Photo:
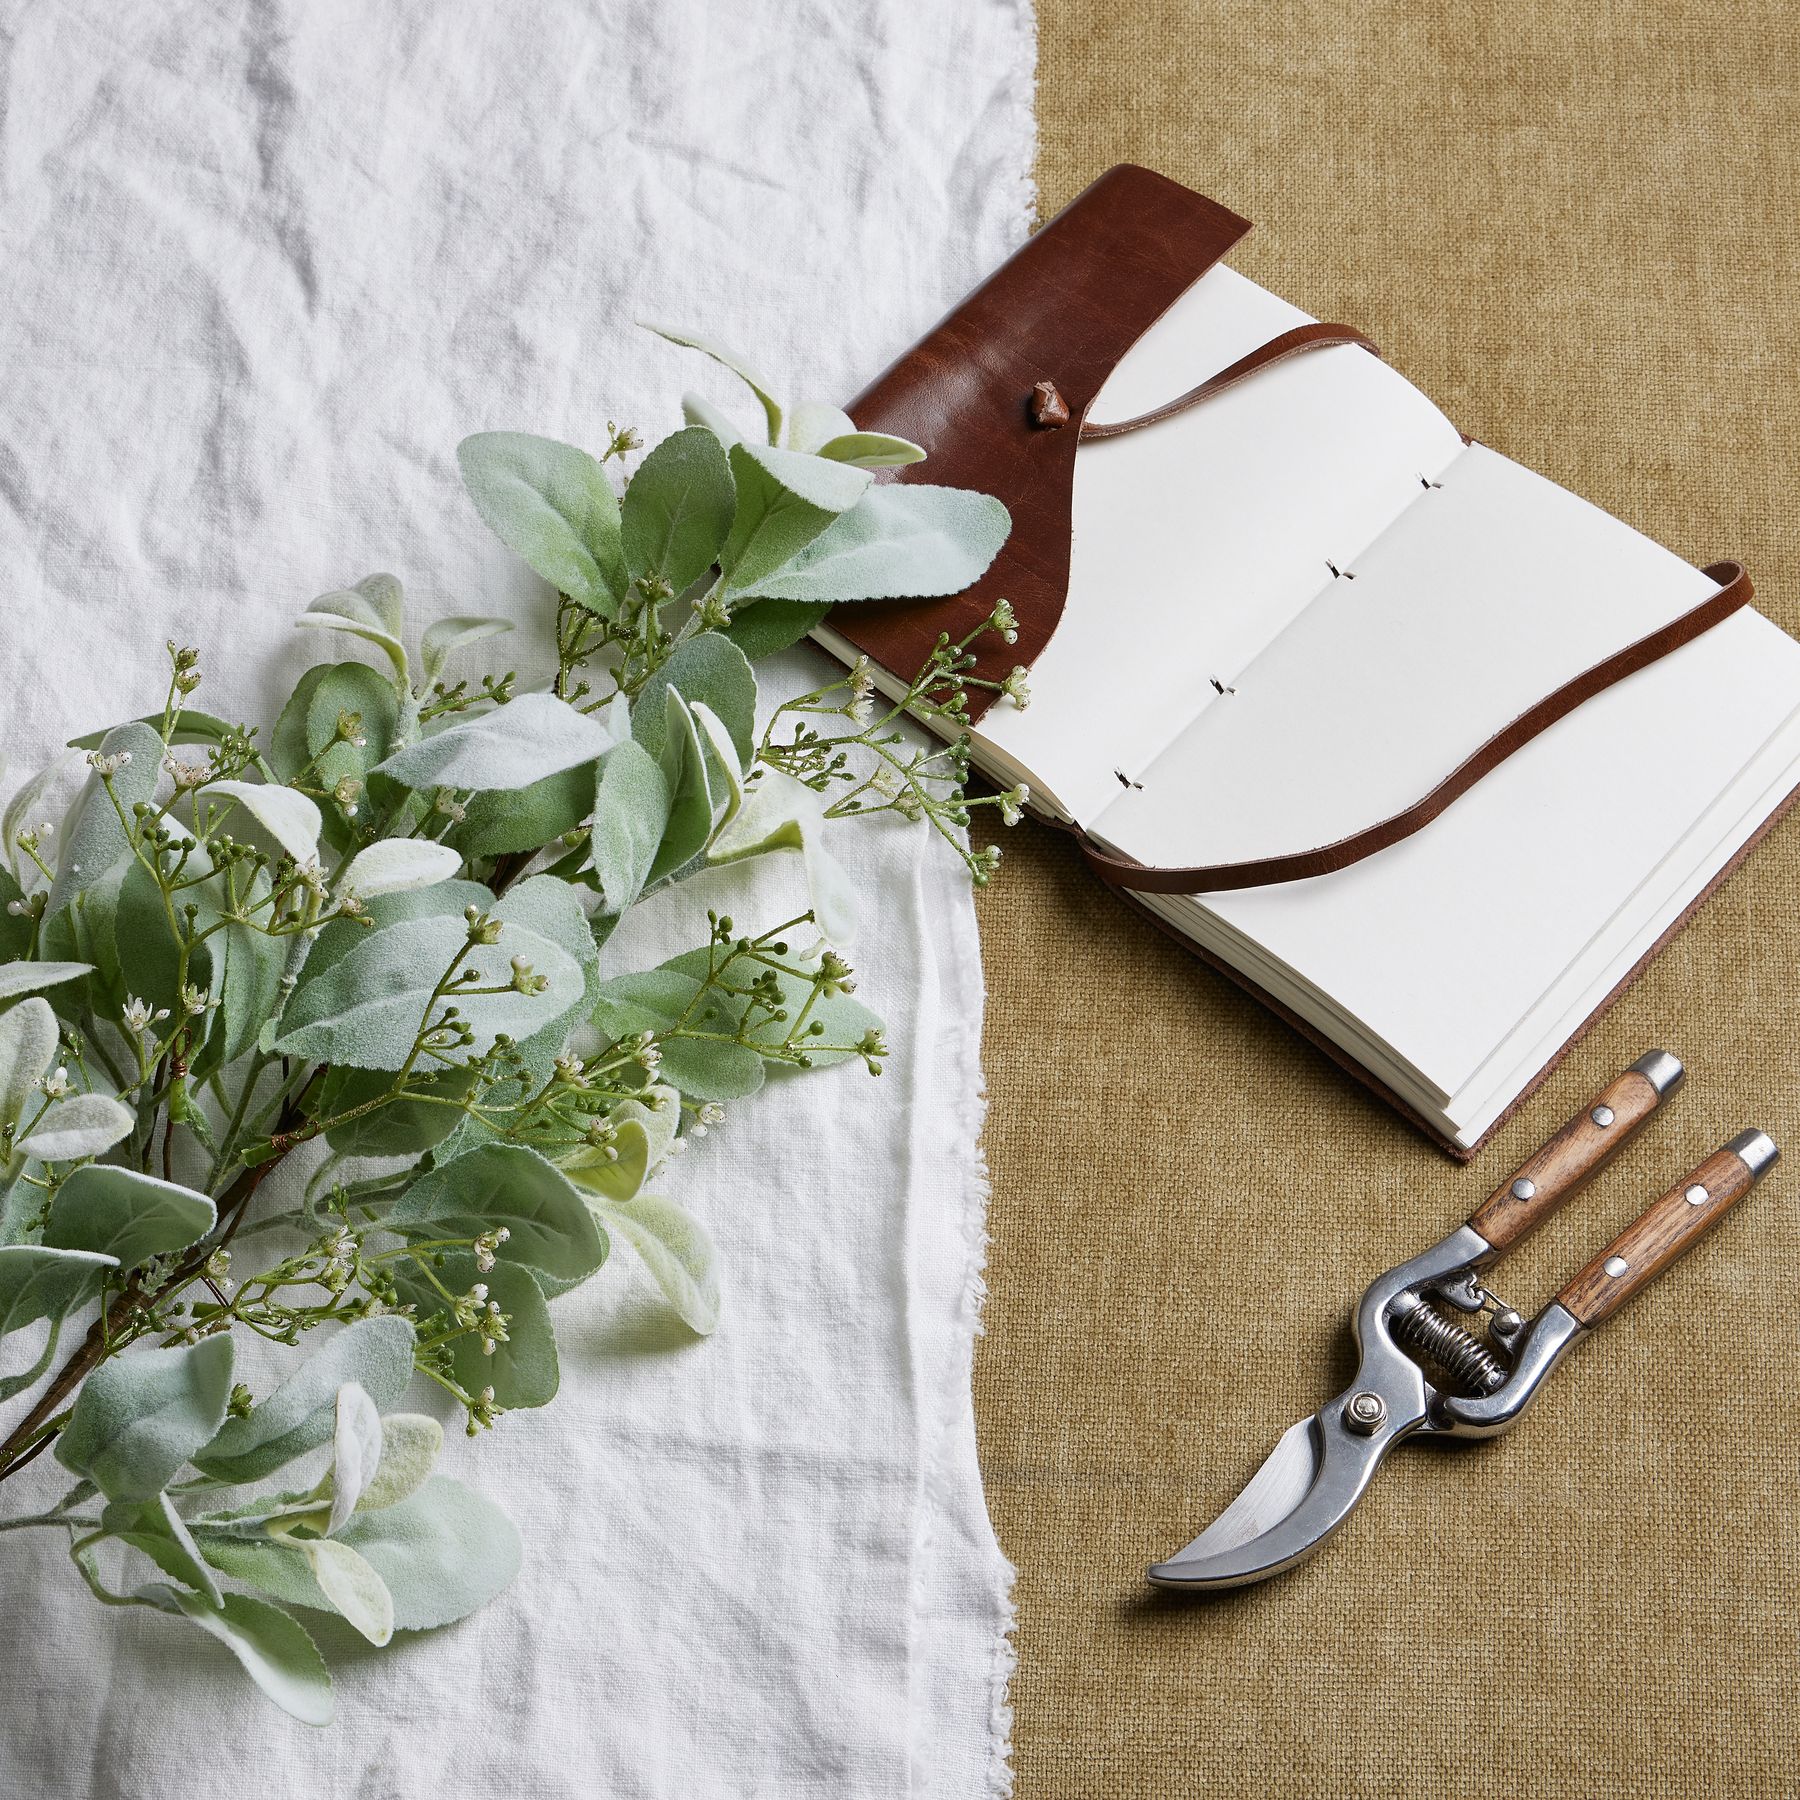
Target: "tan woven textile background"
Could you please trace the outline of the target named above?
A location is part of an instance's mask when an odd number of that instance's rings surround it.
[[[984,900],[994,1241],[977,1398],[991,1507],[1018,1575],[1018,1797],[1196,1795],[1784,1796],[1800,1792],[1800,1400],[1792,1292],[1800,1261],[1800,819],[1789,819],[1471,1169],[1457,1170],[1271,1019],[1109,897],[1054,834],[1027,826],[1005,836],[1005,876]],[[1695,561],[1741,557],[1775,619],[1800,627],[1800,11],[1788,3],[1685,7],[1542,0],[1506,7],[1039,0],[1042,211],[1047,215],[1116,160],[1145,161],[1256,220],[1234,264],[1320,316],[1358,323],[1471,433],[1590,497]],[[1180,1545],[1231,1496],[1279,1432],[1347,1377],[1346,1308],[1370,1275],[1431,1242],[1612,1071],[1657,1044],[1687,1060],[1691,1082],[1620,1166],[1508,1265],[1501,1292],[1531,1310],[1664,1183],[1744,1125],[1763,1125],[1795,1152],[1712,1242],[1583,1347],[1514,1436],[1484,1447],[1400,1451],[1343,1537],[1301,1572],[1224,1600],[1168,1604],[1143,1588],[1142,1565]]]

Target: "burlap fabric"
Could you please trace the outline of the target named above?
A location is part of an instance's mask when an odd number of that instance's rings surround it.
[[[1800,1399],[1791,1285],[1800,1266],[1799,823],[1791,819],[1720,893],[1471,1169],[1459,1171],[1232,987],[1169,944],[1082,870],[1065,840],[1030,826],[1005,835],[1005,876],[984,900],[994,1244],[978,1397],[990,1505],[1019,1571],[1015,1749],[1020,1800],[1083,1795],[1787,1795],[1799,1792]],[[1471,433],[1586,495],[1696,561],[1741,557],[1776,620],[1800,628],[1800,277],[1800,12],[1778,2],[1720,9],[1543,0],[1498,8],[1041,0],[1041,188],[1045,215],[1115,160],[1146,161],[1257,221],[1234,264],[1320,316],[1358,323]],[[1148,1595],[1142,1565],[1181,1544],[1229,1498],[1279,1432],[1347,1376],[1346,1308],[1369,1275],[1432,1241],[1610,1073],[1656,1044],[1683,1056],[1691,1082],[1616,1168],[1508,1265],[1501,1291],[1532,1309],[1659,1188],[1745,1124],[1764,1126],[1795,1153],[1703,1249],[1583,1347],[1515,1435],[1488,1447],[1402,1450],[1341,1539],[1301,1572],[1222,1601],[1167,1604]]]

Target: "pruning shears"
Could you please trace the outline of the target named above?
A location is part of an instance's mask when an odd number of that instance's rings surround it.
[[[1155,1586],[1179,1590],[1237,1587],[1289,1569],[1309,1557],[1344,1524],[1391,1448],[1407,1439],[1489,1438],[1513,1427],[1562,1357],[1695,1244],[1770,1169],[1780,1153],[1768,1135],[1756,1129],[1740,1133],[1666,1191],[1528,1322],[1485,1287],[1482,1275],[1593,1177],[1681,1084],[1685,1071],[1673,1055],[1654,1050],[1622,1073],[1496,1189],[1468,1220],[1432,1248],[1380,1276],[1365,1291],[1352,1319],[1360,1362],[1349,1388],[1288,1429],[1234,1501],[1189,1545],[1147,1571]]]

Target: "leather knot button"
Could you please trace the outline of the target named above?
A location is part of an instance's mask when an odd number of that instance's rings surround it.
[[[1059,429],[1069,422],[1071,415],[1068,407],[1052,381],[1044,380],[1035,384],[1030,403],[1030,415],[1034,426],[1045,429]]]

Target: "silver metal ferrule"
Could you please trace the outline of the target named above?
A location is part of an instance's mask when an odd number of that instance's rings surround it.
[[[1659,1049],[1647,1053],[1631,1065],[1632,1070],[1645,1076],[1656,1089],[1659,1095],[1666,1097],[1681,1085],[1685,1077],[1685,1069],[1679,1060],[1670,1053]]]
[[[1753,1129],[1745,1131],[1732,1139],[1725,1147],[1739,1157],[1749,1168],[1753,1182],[1759,1179],[1779,1158],[1780,1152],[1774,1141],[1765,1132]]]

